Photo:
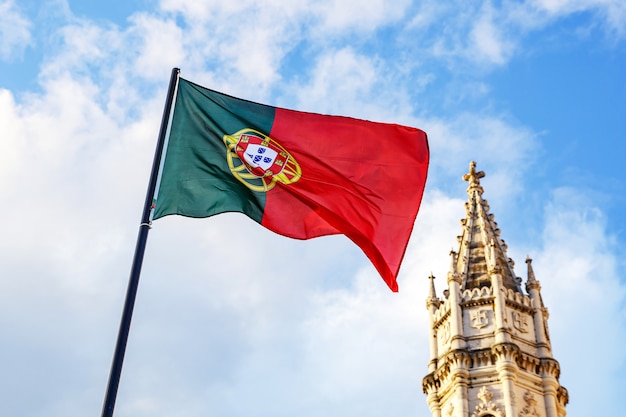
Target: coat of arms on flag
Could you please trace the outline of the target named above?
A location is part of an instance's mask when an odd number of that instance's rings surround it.
[[[247,169],[250,173],[259,177],[271,176],[280,174],[289,158],[287,153],[279,149],[270,142],[254,134],[242,134],[235,148],[237,155],[244,163]]]
[[[279,144],[275,140],[264,134],[252,129],[243,129],[232,135],[225,135],[223,139],[228,151],[227,159],[231,171],[236,178],[250,188],[256,191],[270,191],[277,182],[288,184],[295,182],[301,178],[301,168],[292,156]]]

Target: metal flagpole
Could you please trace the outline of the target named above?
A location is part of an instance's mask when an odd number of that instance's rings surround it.
[[[126,295],[125,301],[107,387],[101,417],[112,417],[116,399],[132,316],[139,280],[150,224],[150,217],[153,201],[168,124],[179,74],[180,70],[173,67],[167,97],[161,123],[157,145],[143,211]]]

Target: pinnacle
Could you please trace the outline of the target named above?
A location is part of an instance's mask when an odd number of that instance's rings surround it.
[[[429,275],[430,285],[430,290],[429,297],[432,299],[436,299],[436,292],[434,282],[435,278],[431,271],[430,277]]]
[[[526,259],[527,267],[527,279],[526,288],[529,293],[532,288],[536,288],[540,289],[540,285],[538,281],[536,280],[534,272],[532,265],[532,260],[528,255]]]
[[[435,285],[434,282],[435,278],[431,271],[430,277],[429,275],[428,279],[430,280],[430,287],[429,294],[426,300],[426,304],[429,309],[431,306],[435,306],[435,308],[438,308],[440,301],[436,295]]]

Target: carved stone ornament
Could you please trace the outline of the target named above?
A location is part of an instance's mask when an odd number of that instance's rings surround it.
[[[504,417],[504,414],[500,411],[498,406],[491,402],[494,396],[492,392],[484,385],[478,392],[477,396],[481,403],[476,406],[474,411],[471,417],[478,417],[489,416]]]
[[[483,386],[477,395],[478,399],[480,399],[484,404],[490,403],[493,398],[493,394],[488,388]]]
[[[451,322],[447,321],[442,324],[440,329],[441,335],[441,339],[445,344],[450,338],[450,323]]]
[[[452,417],[453,417],[454,409],[454,407],[452,403],[449,403],[447,407],[446,414],[447,416]]]
[[[479,329],[484,327],[488,325],[489,323],[487,315],[487,310],[474,310],[470,312],[471,326],[474,328]]]
[[[542,312],[543,310],[544,324],[544,328],[545,332],[546,340],[550,341],[549,329],[548,328],[548,322],[549,314],[547,309],[543,307]]]
[[[513,323],[516,329],[523,333],[527,333],[528,331],[528,317],[524,314],[517,311],[513,311],[512,313]]]
[[[540,417],[536,409],[537,402],[534,398],[534,396],[531,392],[527,390],[524,394],[523,398],[526,404],[522,410],[518,415],[520,417]]]

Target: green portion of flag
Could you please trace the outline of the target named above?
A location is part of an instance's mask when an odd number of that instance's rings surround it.
[[[223,138],[226,134],[231,135],[244,128],[251,128],[269,134],[274,120],[275,108],[239,99],[214,92],[180,78],[169,139],[165,153],[162,174],[153,217],[155,219],[172,214],[177,214],[192,217],[206,217],[225,212],[242,212],[261,224],[265,203],[265,193],[253,191],[237,180],[230,171],[227,160],[227,151]]]

